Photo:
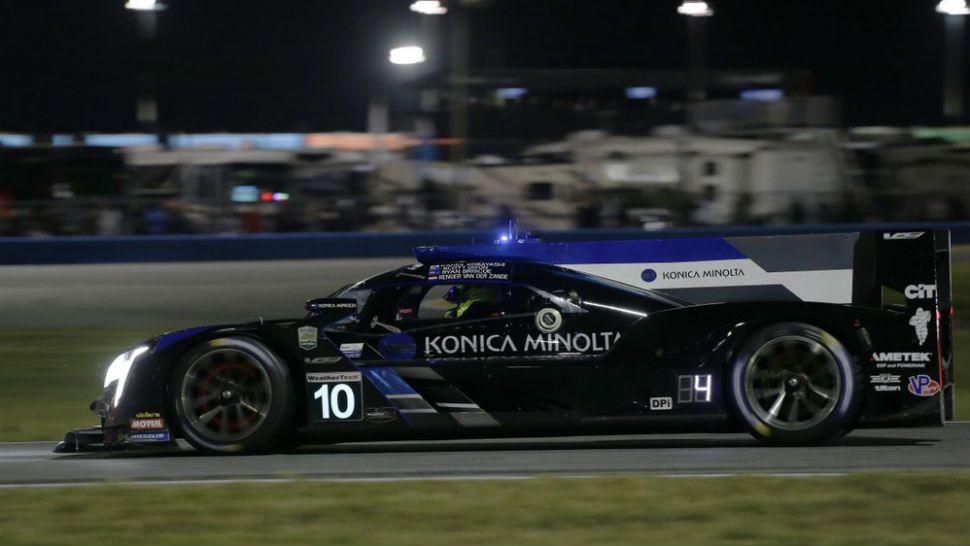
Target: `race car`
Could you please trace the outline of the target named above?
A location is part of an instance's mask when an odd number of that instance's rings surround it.
[[[163,334],[122,352],[108,367],[101,395],[91,405],[103,426],[69,432],[57,452],[173,445],[180,437],[200,451],[214,453],[265,453],[298,444],[378,440],[644,433],[654,431],[747,431],[763,442],[784,445],[829,443],[856,427],[941,425],[953,415],[953,385],[949,232],[917,231],[784,236],[548,242],[514,238],[497,244],[417,248],[417,262],[352,284],[327,297],[308,300],[304,318],[197,327]]]

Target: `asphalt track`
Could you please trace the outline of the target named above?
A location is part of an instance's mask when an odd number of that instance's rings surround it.
[[[299,448],[291,453],[261,456],[223,457],[201,455],[189,449],[164,452],[93,453],[62,455],[52,453],[53,442],[0,443],[0,487],[61,484],[81,484],[109,480],[118,481],[184,483],[221,481],[289,479],[366,480],[532,477],[539,475],[579,476],[641,472],[669,475],[709,475],[758,474],[811,475],[886,469],[970,471],[970,422],[960,422],[942,428],[859,430],[832,446],[779,448],[761,446],[744,434],[693,434],[416,442],[357,443]]]
[[[232,323],[255,319],[290,318],[303,316],[303,303],[309,298],[325,296],[345,285],[387,270],[415,262],[413,257],[340,260],[303,260],[136,264],[14,266],[0,266],[0,328],[66,328],[89,327],[122,328],[150,328],[162,331],[205,324]]]

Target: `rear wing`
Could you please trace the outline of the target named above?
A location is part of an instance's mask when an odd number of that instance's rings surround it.
[[[915,331],[919,350],[933,350],[938,364],[938,382],[943,390],[942,403],[942,414],[945,420],[953,420],[955,408],[955,385],[952,318],[954,313],[951,272],[951,242],[949,229],[906,232],[875,232],[862,234],[856,249],[853,304],[882,307],[891,306],[904,307],[911,318],[909,322]],[[915,384],[916,390],[923,387]]]
[[[668,295],[695,304],[738,301],[797,301],[848,304],[877,308],[893,307],[907,312],[919,343],[905,350],[932,350],[938,362],[937,388],[944,389],[942,414],[952,420],[954,391],[950,230],[918,231],[865,231],[829,234],[655,239],[567,242],[536,242],[529,240],[501,244],[416,248],[415,255],[423,263],[469,260],[507,261],[526,260],[553,264]]]

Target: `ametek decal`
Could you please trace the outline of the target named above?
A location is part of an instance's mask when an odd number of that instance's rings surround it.
[[[880,369],[884,368],[893,369],[918,368],[919,369],[925,368],[927,364],[932,361],[932,353],[928,352],[873,352],[871,360],[876,363],[876,368]]]

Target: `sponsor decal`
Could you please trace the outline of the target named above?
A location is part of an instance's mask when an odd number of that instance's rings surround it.
[[[916,285],[908,285],[904,290],[905,297],[910,300],[925,299],[933,299],[936,295],[936,284],[918,284]]]
[[[609,351],[620,337],[619,332],[599,332],[590,334],[582,333],[530,334],[517,342],[510,334],[492,334],[437,336],[424,338],[424,352],[426,356],[465,354],[499,354],[541,352],[573,352],[580,353]]]
[[[332,364],[340,361],[342,357],[338,356],[330,356],[326,357],[316,357],[312,358],[306,357],[304,359],[304,364],[315,364],[319,365]]]
[[[305,326],[298,328],[298,342],[301,349],[309,351],[315,349],[317,345],[318,332],[316,327],[310,326]]]
[[[128,437],[130,441],[141,442],[167,442],[171,441],[170,433],[166,430],[159,431],[153,431],[133,432]]]
[[[661,280],[667,280],[700,279],[724,279],[738,277],[744,277],[745,273],[743,269],[739,267],[728,267],[724,268],[714,268],[685,270],[665,271],[661,273]]]
[[[561,312],[557,309],[549,307],[545,307],[536,312],[535,322],[536,326],[541,332],[549,334],[557,332],[563,324],[563,318]]]
[[[645,282],[649,283],[654,282],[657,278],[657,274],[656,270],[650,268],[646,268],[641,274],[641,279]]]
[[[920,374],[909,378],[907,390],[911,393],[917,396],[924,397],[934,396],[940,389],[940,384],[929,376],[924,374]]]
[[[924,369],[928,363],[932,362],[932,353],[928,352],[874,352],[871,357],[871,360],[876,363],[876,369]]]
[[[671,397],[650,397],[649,404],[650,410],[655,411],[664,411],[673,409],[673,403]]]
[[[342,301],[332,302],[319,302],[319,301],[313,304],[320,309],[356,309],[357,307],[356,302],[346,302]]]
[[[901,385],[891,385],[879,384],[874,386],[874,390],[877,392],[901,392]]]
[[[429,267],[428,280],[508,280],[509,276],[506,262],[469,262],[467,263],[458,263],[434,265]]]
[[[159,417],[153,418],[132,419],[130,422],[130,429],[133,431],[138,431],[161,430],[166,428],[164,419]]]
[[[883,233],[883,240],[912,240],[917,239],[922,236],[926,232],[896,232],[892,233]]]
[[[913,326],[916,335],[920,345],[922,345],[926,342],[928,335],[928,328],[927,326],[931,318],[931,313],[921,307],[919,307],[909,321],[909,325]]]
[[[391,422],[397,419],[397,412],[395,408],[391,407],[372,407],[365,410],[365,421],[381,424]]]
[[[344,343],[339,346],[339,350],[348,358],[360,358],[363,348],[364,343]]]
[[[883,373],[878,375],[870,375],[870,384],[896,384],[900,383],[901,376],[887,373]]]
[[[141,419],[157,418],[161,417],[161,414],[157,412],[137,412],[135,415],[136,418]]]
[[[306,374],[307,383],[351,382],[357,382],[361,381],[361,372],[352,371],[354,372],[347,371],[349,372],[310,372]]]
[[[362,374],[358,371],[350,372],[311,372],[306,374],[307,388],[309,397],[308,402],[311,420],[318,421],[359,421],[363,419],[362,399]]]

